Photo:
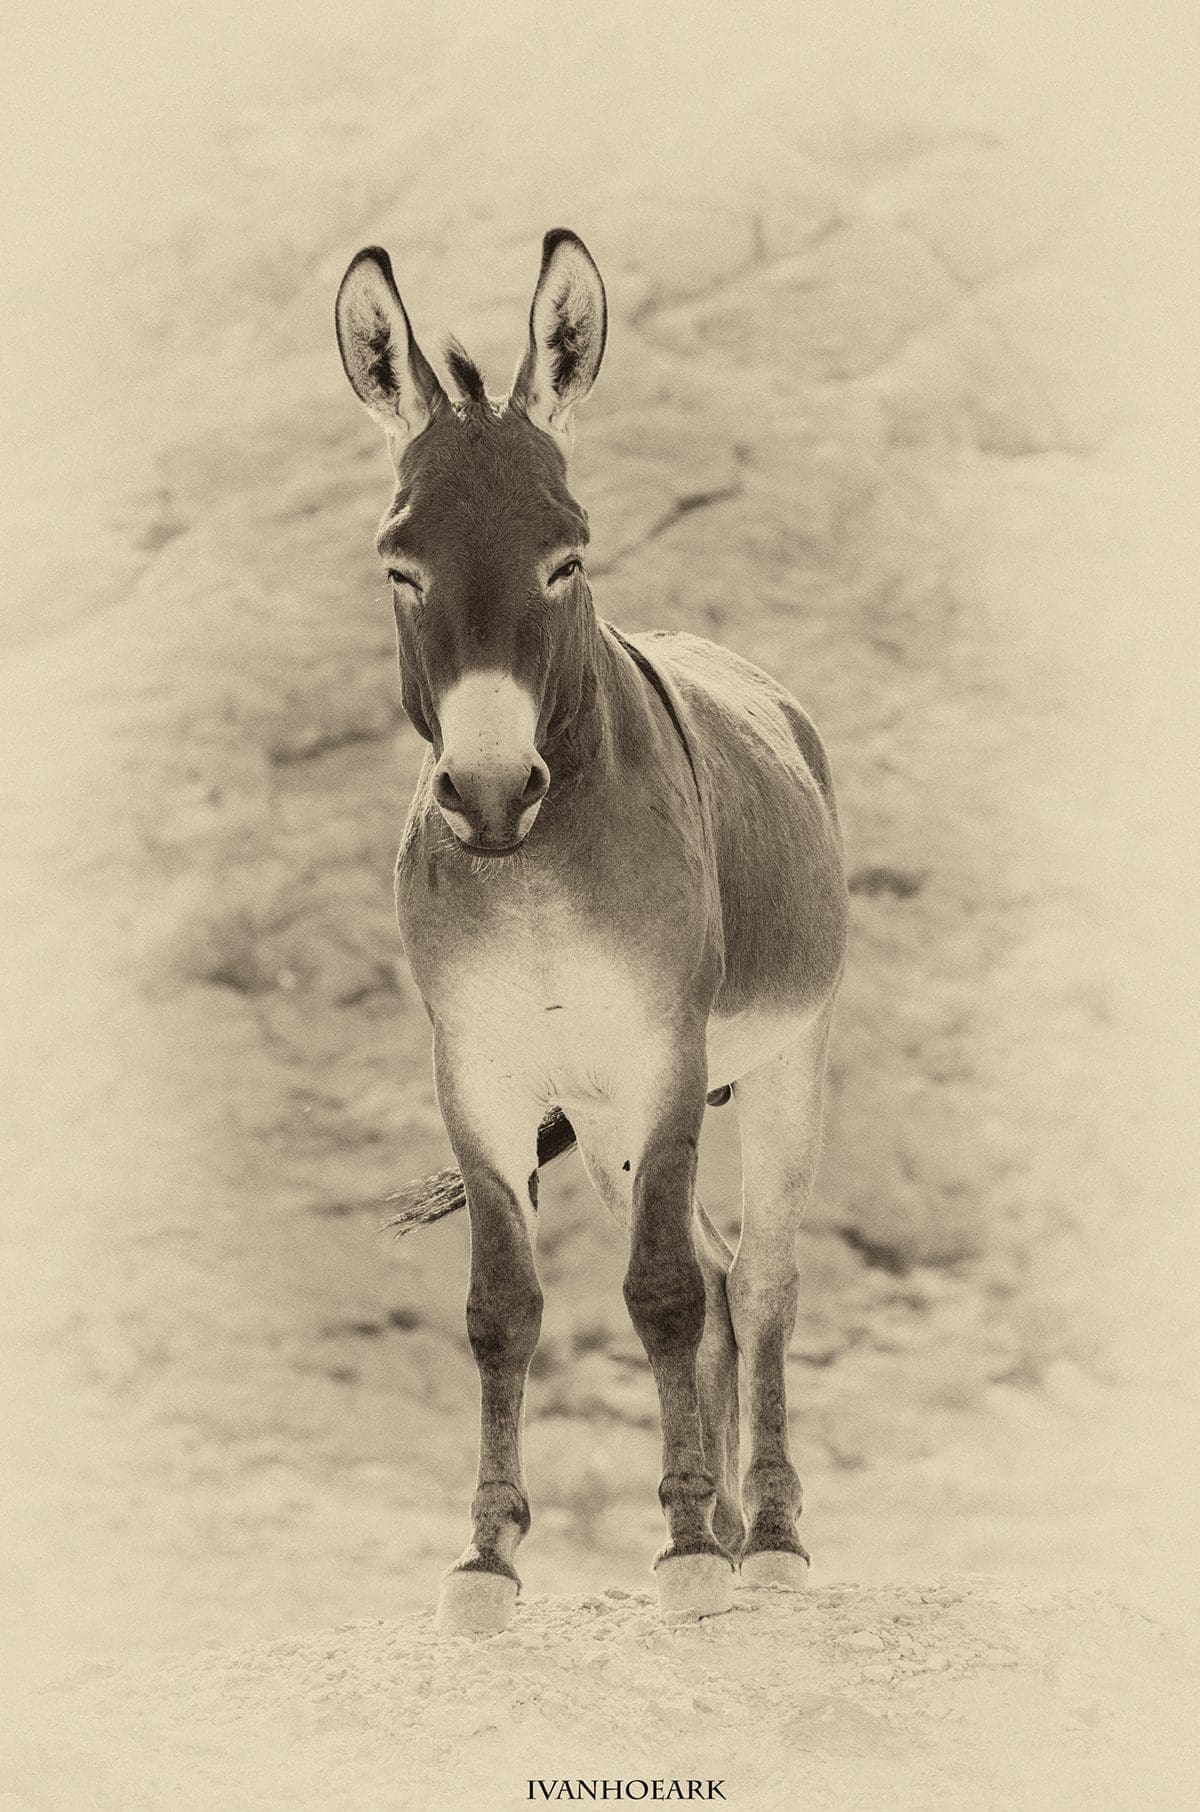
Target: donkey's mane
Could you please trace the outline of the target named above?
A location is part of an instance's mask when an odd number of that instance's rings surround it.
[[[445,354],[449,373],[463,400],[471,407],[486,406],[488,402],[484,378],[479,368],[456,339],[452,338],[447,342]]]

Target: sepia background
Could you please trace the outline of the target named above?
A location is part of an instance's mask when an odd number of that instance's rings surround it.
[[[6,28],[2,814],[5,1016],[4,1613],[18,1682],[61,1677],[68,1662],[104,1658],[27,1707],[0,1808],[243,1804],[196,1756],[225,1768],[244,1736],[175,1739],[139,1655],[244,1655],[382,1618],[406,1632],[415,1783],[386,1804],[438,1803],[433,1782],[466,1769],[454,1671],[421,1619],[463,1538],[474,1471],[475,1372],[463,1328],[468,1230],[462,1216],[397,1243],[385,1197],[447,1160],[426,1023],[393,923],[391,866],[422,746],[400,716],[391,612],[372,548],[391,473],[341,373],[331,302],[362,243],[389,249],[418,339],[434,360],[451,331],[505,390],[525,334],[543,231],[578,230],[609,289],[609,353],[580,421],[573,485],[590,516],[597,610],[625,628],[690,628],[739,650],[786,682],[812,712],[836,773],[852,893],[852,941],[830,1067],[826,1154],[802,1240],[802,1304],[788,1362],[814,1577],[871,1593],[984,1573],[971,1656],[1032,1643],[1020,1592],[1115,1590],[1170,1634],[1200,1601],[1194,1564],[1197,26],[1186,6],[16,6]],[[619,1239],[573,1158],[545,1173],[540,1268],[548,1302],[526,1436],[535,1528],[521,1570],[532,1602],[544,1594],[633,1593],[660,1538],[657,1412],[648,1370],[627,1321]],[[886,1751],[895,1734],[858,1674],[844,1688],[864,1720],[791,1745],[753,1725],[785,1781],[797,1754],[828,1796],[814,1804],[874,1805],[858,1777],[830,1773]],[[557,1735],[585,1716],[596,1683],[547,1685],[540,1725],[507,1705],[512,1777],[559,1773]],[[368,1720],[313,1804],[356,1807],[407,1751]],[[672,1727],[637,1722],[658,1667],[651,1649],[607,1681],[644,1771]],[[737,1128],[709,1114],[702,1195],[723,1226],[737,1227]],[[1112,1629],[1162,1699],[1184,1665],[1129,1624]],[[1103,1765],[1116,1688],[1106,1675],[1081,1716]]]

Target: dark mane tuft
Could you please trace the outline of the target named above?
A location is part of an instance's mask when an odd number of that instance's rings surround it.
[[[484,378],[479,368],[456,339],[449,339],[446,348],[446,357],[449,373],[455,385],[466,402],[472,406],[487,405],[487,397]]]

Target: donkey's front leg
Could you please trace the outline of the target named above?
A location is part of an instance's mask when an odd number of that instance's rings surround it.
[[[468,1633],[502,1630],[512,1614],[520,1583],[514,1564],[516,1548],[531,1524],[521,1449],[524,1395],[527,1373],[539,1336],[543,1300],[534,1261],[537,1105],[492,1099],[486,1121],[471,1112],[471,1089],[438,1064],[439,1100],[466,1185],[471,1231],[470,1282],[466,1313],[468,1335],[479,1373],[481,1414],[478,1479],[471,1506],[472,1540],[441,1584],[437,1621],[444,1628]]]
[[[692,1243],[692,1207],[698,1142],[704,1107],[704,1071],[698,1066],[693,1088],[677,1088],[670,1106],[659,1115],[645,1143],[634,1179],[630,1261],[623,1289],[631,1318],[649,1359],[659,1394],[664,1466],[658,1495],[667,1519],[669,1540],[654,1562],[662,1612],[710,1614],[730,1608],[733,1559],[714,1537],[712,1522],[717,1486],[703,1446],[697,1360],[705,1319],[705,1280]]]

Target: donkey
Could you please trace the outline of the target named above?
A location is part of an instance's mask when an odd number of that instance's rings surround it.
[[[503,1629],[520,1589],[513,1556],[531,1521],[522,1458],[523,1395],[543,1311],[535,1258],[539,1163],[577,1142],[593,1186],[630,1236],[624,1298],[658,1386],[662,1436],[660,1499],[669,1537],[654,1563],[661,1613],[710,1615],[730,1607],[732,1579],[792,1589],[804,1582],[809,1559],[795,1532],[803,1493],[789,1454],[784,1361],[797,1307],[796,1233],[817,1165],[828,1024],[844,961],[847,896],[827,757],[809,717],[780,685],[734,654],[686,633],[624,634],[596,615],[586,571],[587,516],[567,485],[574,410],[593,387],[605,346],[608,308],[599,270],[576,234],[546,234],[524,352],[507,399],[490,399],[480,371],[455,341],[447,351],[451,398],[416,342],[385,251],[367,247],[349,265],[335,304],[339,349],[351,387],[387,436],[397,483],[376,542],[393,591],[404,709],[428,747],[395,868],[398,921],[406,955],[431,1021],[437,1098],[465,1187],[472,1238],[466,1324],[482,1387],[480,1453],[471,1542],[440,1585],[439,1623],[457,1632]],[[694,1197],[697,1149],[706,1102],[733,1093],[743,1153],[744,1207],[734,1253]],[[749,1470],[739,1481],[738,1359],[743,1364],[750,1424]]]

